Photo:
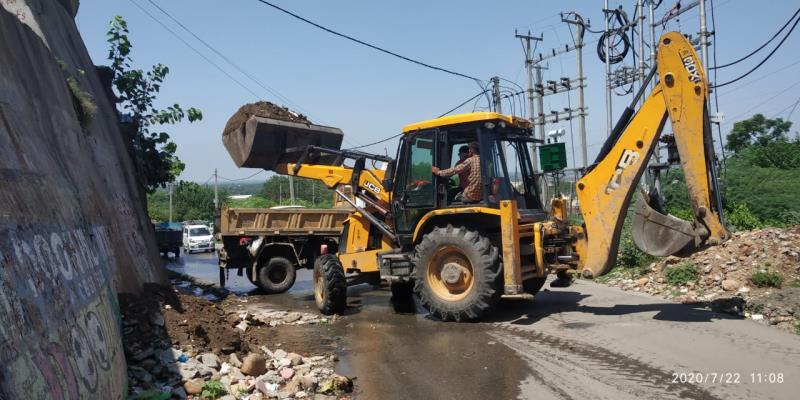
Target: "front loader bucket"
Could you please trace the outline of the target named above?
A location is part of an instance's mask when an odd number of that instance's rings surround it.
[[[690,249],[696,246],[697,237],[692,223],[678,218],[672,215],[661,213],[650,205],[651,197],[640,190],[637,194],[631,228],[633,240],[637,247],[650,255],[663,257],[675,254],[685,249]]]
[[[291,163],[297,162],[304,149],[310,145],[338,150],[341,146],[343,134],[339,128],[316,125],[300,122],[291,122],[252,115],[240,127],[223,133],[223,142],[229,154],[238,167],[259,168],[271,170],[278,164]],[[318,164],[334,164],[336,156],[324,155],[313,161]]]

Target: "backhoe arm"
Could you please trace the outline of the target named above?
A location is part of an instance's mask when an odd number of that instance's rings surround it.
[[[659,81],[639,111],[630,119],[634,108],[654,71],[649,76],[636,98],[620,120],[589,171],[576,183],[577,194],[584,220],[583,242],[576,246],[579,253],[582,274],[587,277],[599,276],[609,271],[615,264],[625,215],[638,182],[645,170],[667,118],[671,121],[696,219],[693,224],[657,212],[644,204],[647,215],[640,215],[643,229],[639,235],[653,235],[656,239],[648,241],[686,242],[678,246],[668,246],[671,251],[682,250],[691,240],[696,244],[716,244],[730,236],[722,223],[717,205],[713,201],[714,179],[711,169],[707,123],[705,112],[707,85],[699,59],[691,45],[680,33],[671,32],[662,36],[659,43],[657,66]],[[675,240],[676,235],[682,239]]]

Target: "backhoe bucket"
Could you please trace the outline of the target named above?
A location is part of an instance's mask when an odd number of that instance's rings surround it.
[[[271,170],[278,164],[291,163],[296,163],[307,146],[311,145],[339,150],[343,139],[343,132],[338,128],[266,118],[253,115],[244,123],[236,129],[228,131],[223,134],[223,142],[229,154],[238,167],[259,168]],[[312,161],[317,164],[333,164],[336,160],[335,156],[323,155]]]
[[[631,228],[633,240],[637,247],[650,255],[663,257],[675,254],[685,249],[690,249],[696,246],[697,237],[692,223],[678,218],[672,215],[662,213],[653,208],[650,203],[651,197],[640,190],[637,194]]]

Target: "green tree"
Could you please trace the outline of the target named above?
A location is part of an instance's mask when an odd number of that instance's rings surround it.
[[[166,132],[160,131],[156,127],[165,124],[175,124],[186,118],[191,122],[203,119],[201,111],[195,108],[184,110],[177,104],[158,110],[154,104],[163,82],[170,70],[164,64],[157,64],[148,72],[133,68],[130,54],[132,45],[128,37],[129,30],[126,21],[120,16],[116,16],[110,21],[107,40],[110,45],[108,58],[111,62],[112,80],[119,99],[118,108],[123,120],[130,120],[133,133],[131,138],[133,153],[144,187],[150,192],[171,182],[182,172],[185,166],[175,155],[177,147]]]
[[[173,220],[179,221],[190,220],[211,220],[213,216],[214,206],[214,191],[213,187],[201,185],[193,182],[181,181],[173,187]],[[223,191],[218,192],[221,203],[227,197],[227,193]]]
[[[725,146],[727,150],[737,153],[756,145],[763,146],[778,142],[784,142],[788,141],[787,134],[792,125],[790,121],[785,121],[780,118],[774,119],[769,119],[761,114],[756,114],[752,117],[745,120],[736,122],[732,130],[727,136],[727,142]]]
[[[301,205],[318,208],[331,208],[334,193],[321,182],[316,180],[294,177],[296,204]],[[258,195],[277,205],[286,205],[290,203],[289,180],[289,176],[274,175],[264,183]]]

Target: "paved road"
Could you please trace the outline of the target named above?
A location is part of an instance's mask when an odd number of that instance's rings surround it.
[[[568,288],[546,289],[531,302],[504,302],[490,320],[477,323],[444,323],[433,320],[412,304],[393,304],[386,288],[375,290],[366,284],[349,289],[349,308],[343,321],[331,326],[326,334],[342,336],[344,345],[335,349],[340,355],[342,372],[357,376],[358,397],[365,399],[648,399],[796,399],[800,390],[800,336],[782,332],[753,322],[669,302],[643,294],[625,291],[590,282],[580,281]],[[251,300],[289,308],[313,309],[309,271],[301,271],[297,285],[288,294],[273,296],[257,295],[245,279],[232,277],[233,291],[250,292]],[[182,258],[179,264],[171,264],[170,268],[210,280],[217,279],[216,263],[212,255],[195,255]]]

